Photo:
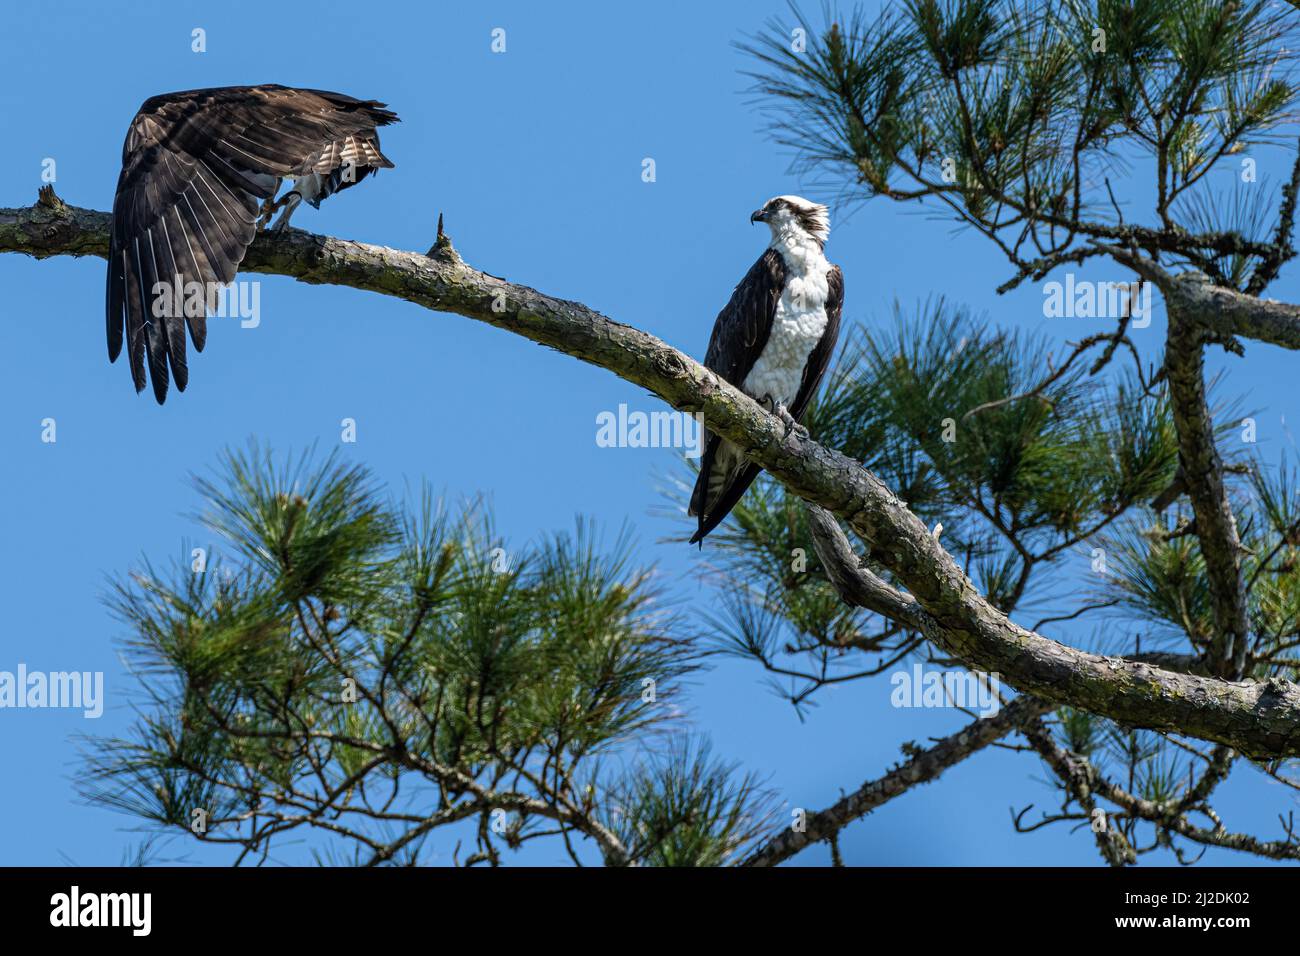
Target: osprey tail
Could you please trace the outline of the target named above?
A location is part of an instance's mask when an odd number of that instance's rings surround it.
[[[721,523],[739,501],[760,472],[760,467],[749,463],[737,447],[713,435],[709,435],[699,474],[691,498],[687,514],[698,518],[698,528],[689,540],[690,544],[701,543],[703,538]]]

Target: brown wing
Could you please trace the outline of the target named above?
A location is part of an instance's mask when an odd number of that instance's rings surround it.
[[[704,361],[706,367],[720,374],[726,380],[738,388],[752,369],[766,344],[779,300],[785,284],[786,272],[784,261],[778,252],[769,248],[761,255],[734,290],[730,299],[717,316]]]
[[[765,347],[785,282],[786,272],[784,261],[776,250],[767,249],[746,274],[717,318],[706,354],[704,365],[738,387],[743,383]],[[757,475],[758,468],[735,458],[729,445],[725,445],[719,437],[705,431],[705,446],[688,513],[698,518],[698,528],[689,541],[697,543],[723,520]]]
[[[187,91],[154,97],[145,102],[132,122],[123,147],[123,165],[115,195],[106,288],[106,330],[110,361],[116,361],[125,337],[132,376],[137,392],[146,385],[145,357],[157,402],[164,402],[170,373],[181,391],[187,383],[185,324],[196,349],[202,351],[206,336],[205,315],[181,315],[153,292],[157,282],[203,283],[205,288],[231,282],[255,234],[259,202],[274,195],[283,177],[334,171],[351,156],[392,165],[379,153],[377,127],[398,119],[378,103],[329,92],[268,85]]]

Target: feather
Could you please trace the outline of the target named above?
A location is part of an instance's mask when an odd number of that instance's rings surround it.
[[[716,320],[704,364],[737,388],[743,385],[766,347],[788,275],[782,254],[769,247],[748,272]],[[697,544],[726,518],[758,476],[762,468],[747,461],[739,449],[707,430],[700,469],[687,512],[699,520],[688,543]],[[844,291],[842,273],[836,265],[827,272],[826,324],[803,369],[798,391],[787,411],[799,422],[824,376],[838,338]]]
[[[177,313],[176,296],[184,307],[190,283],[200,283],[206,293],[215,286],[232,282],[256,233],[260,203],[274,196],[284,178],[316,172],[327,178],[317,200],[349,186],[376,170],[394,166],[380,151],[377,128],[399,119],[380,102],[358,100],[340,93],[269,85],[192,90],[152,97],[144,103],[128,128],[113,209],[105,295],[107,344],[110,361],[115,361],[125,346],[136,391],[151,382],[156,400],[164,402],[170,379],[183,391],[188,382],[186,332],[198,352],[206,342],[206,314]],[[160,281],[167,286],[168,301],[155,301],[154,288]],[[356,175],[347,178],[339,171],[347,164]]]

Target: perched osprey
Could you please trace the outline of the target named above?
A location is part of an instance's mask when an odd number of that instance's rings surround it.
[[[197,351],[204,349],[207,311],[194,296],[178,311],[181,293],[155,292],[156,282],[186,290],[202,285],[204,303],[211,302],[219,286],[233,281],[248,246],[276,209],[285,209],[274,228],[284,230],[293,211],[303,199],[313,205],[378,170],[395,165],[380,152],[377,128],[399,119],[376,101],[363,101],[331,92],[268,85],[206,89],[164,94],[146,100],[132,121],[123,148],[123,164],[114,199],[106,288],[107,338],[110,361],[117,361],[125,335],[131,372],[137,393],[146,385],[145,356],[156,401],[164,403],[170,374],[182,392],[188,383],[185,325]],[[292,180],[291,189],[279,201],[274,199],[284,178]]]
[[[705,366],[770,408],[792,427],[798,423],[825,374],[838,336],[844,291],[841,270],[826,260],[823,249],[829,234],[828,208],[793,195],[772,198],[750,216],[751,222],[764,222],[771,228],[771,243],[744,277],[717,318],[706,353]],[[698,517],[698,526],[689,543],[698,543],[725,518],[760,472],[759,466],[749,463],[739,448],[709,433],[687,514]]]

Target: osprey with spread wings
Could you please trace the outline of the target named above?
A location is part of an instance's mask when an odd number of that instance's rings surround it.
[[[161,95],[146,100],[133,120],[123,146],[123,165],[114,199],[106,288],[107,342],[110,361],[116,361],[125,343],[136,392],[146,386],[146,362],[156,401],[164,403],[170,378],[182,392],[187,385],[186,328],[197,352],[205,347],[207,310],[204,306],[177,308],[171,289],[200,284],[205,304],[216,289],[233,281],[250,243],[276,210],[284,210],[273,229],[284,230],[295,207],[304,200],[313,205],[393,163],[381,153],[377,128],[398,120],[383,104],[325,91],[266,85],[195,90]],[[275,198],[285,178],[292,183],[282,198]]]

